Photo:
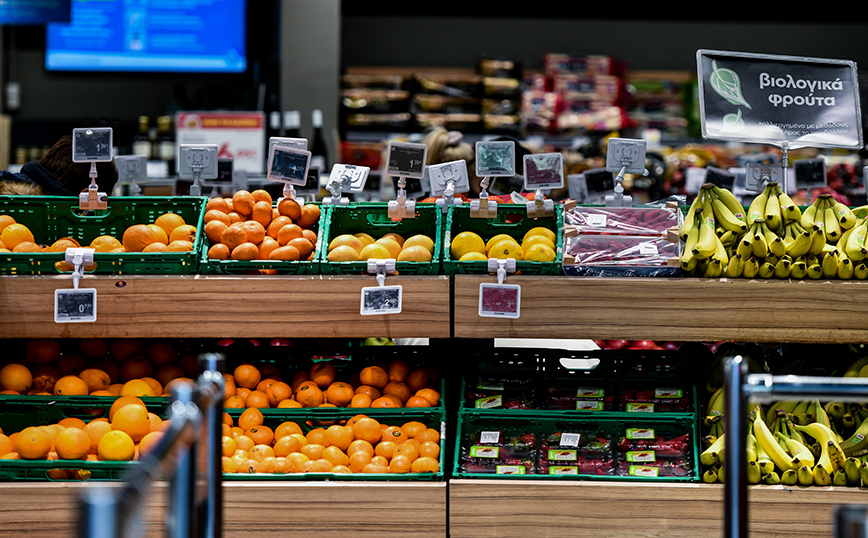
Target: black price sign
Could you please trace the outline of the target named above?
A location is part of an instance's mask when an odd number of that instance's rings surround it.
[[[796,184],[796,189],[814,189],[823,187],[827,185],[827,180],[825,162],[821,159],[807,159],[794,161],[793,166]]]
[[[97,300],[96,289],[90,288],[83,288],[81,289],[61,289],[55,290],[55,301],[54,310],[56,323],[96,322]]]
[[[850,61],[703,50],[697,52],[697,71],[699,75],[699,103],[703,138],[770,144],[794,149],[804,147],[821,147],[859,149],[863,145],[858,81],[856,64]]]
[[[389,146],[387,165],[387,172],[393,175],[422,178],[424,174],[424,168],[427,152],[427,146],[423,144],[390,141]]]
[[[602,169],[597,169],[585,171],[584,174],[588,192],[590,193],[611,192],[614,188],[614,174],[611,172],[601,168]]]
[[[736,178],[735,174],[723,170],[715,167],[707,167],[706,172],[706,182],[711,183],[721,188],[724,188],[731,191],[734,186]]]

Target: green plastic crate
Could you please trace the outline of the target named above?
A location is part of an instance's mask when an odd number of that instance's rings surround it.
[[[563,275],[563,204],[554,203],[555,212],[554,216],[532,218],[527,216],[527,207],[521,204],[498,204],[496,217],[492,219],[471,217],[469,205],[451,206],[448,210],[444,232],[443,249],[443,269],[446,274],[489,274],[487,261],[466,261],[462,262],[452,258],[450,248],[452,238],[464,231],[476,232],[485,242],[499,234],[508,234],[520,242],[525,234],[532,228],[540,226],[550,229],[556,236],[555,244],[556,258],[554,262],[543,262],[516,260],[516,274],[543,275]]]
[[[330,207],[322,205],[318,202],[306,202],[305,206],[312,203],[321,207],[321,213],[319,222],[313,229],[317,234],[317,240],[314,246],[314,260],[283,261],[277,260],[253,260],[249,261],[233,260],[216,260],[208,258],[208,250],[212,244],[207,237],[203,240],[204,245],[200,252],[200,272],[204,274],[227,275],[233,275],[266,272],[272,274],[309,275],[319,273],[320,260],[319,253],[323,248],[323,236],[322,232]]]
[[[462,411],[459,415],[454,452],[452,476],[456,478],[488,478],[623,481],[658,482],[695,482],[699,480],[699,472],[697,422],[693,417],[651,418],[647,417],[584,415],[539,412],[520,416],[495,412],[483,414],[466,413]],[[619,447],[621,439],[630,428],[659,432],[672,431],[689,435],[684,454],[688,465],[677,470],[677,475],[663,476],[647,476],[646,470],[654,467],[650,464],[632,463]],[[559,471],[569,467],[569,463],[563,461],[563,468],[550,470],[551,474],[541,473],[541,450],[543,438],[554,432],[582,432],[594,432],[609,441],[609,449],[595,455],[611,465],[610,469],[603,467],[600,474],[588,472],[587,467],[577,469],[571,474],[563,474]],[[533,434],[534,438],[532,445],[505,444],[498,448],[513,450],[517,460],[492,461],[491,466],[483,470],[483,465],[469,466],[484,461],[480,456],[471,462],[465,459],[470,453],[470,435],[482,431],[499,431],[514,436]],[[579,451],[579,457],[592,457],[593,451],[583,453]]]
[[[423,414],[407,413],[400,409],[394,409],[385,414],[361,413],[376,419],[382,424],[402,426],[407,421],[418,421],[441,432],[439,460],[439,471],[435,473],[293,473],[276,474],[254,473],[223,473],[223,479],[230,481],[238,480],[249,481],[296,481],[319,480],[344,481],[442,481],[445,475],[445,454],[447,449],[444,436],[446,419],[441,411],[431,410]],[[343,423],[364,411],[357,409],[339,409],[331,408],[325,413],[308,414],[305,418],[295,414],[275,415],[266,416],[265,424],[275,429],[282,421],[295,421],[305,434],[317,427],[327,427],[334,423]]]
[[[95,253],[95,268],[84,272],[100,274],[168,274],[172,275],[195,274],[199,266],[199,252],[203,245],[204,236],[202,223],[206,199],[198,197],[109,197],[107,209],[79,214],[77,197],[27,196],[0,196],[0,214],[8,214],[31,230],[37,243],[47,245],[63,237],[72,237],[86,247],[97,236],[111,235],[122,241],[124,230],[134,224],[150,224],[163,213],[174,212],[183,217],[186,223],[196,226],[197,230],[193,252],[129,253]],[[64,262],[64,252],[42,252],[38,253],[0,253],[0,275],[15,275],[61,274],[70,272],[56,266],[57,262]]]
[[[333,237],[346,233],[354,234],[362,232],[370,234],[374,239],[391,232],[399,234],[405,239],[417,234],[425,234],[434,241],[434,250],[431,262],[414,262],[400,261],[396,262],[397,274],[423,275],[442,274],[440,262],[442,249],[442,210],[435,204],[416,204],[416,217],[393,221],[388,214],[388,203],[373,202],[369,203],[352,203],[346,206],[333,206],[329,212],[324,234],[323,247],[320,251],[320,269],[323,274],[332,275],[368,275],[367,262],[329,262],[327,248]]]

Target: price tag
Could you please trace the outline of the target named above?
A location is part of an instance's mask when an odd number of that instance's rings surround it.
[[[656,244],[652,242],[645,242],[638,245],[639,254],[645,256],[654,256],[658,255],[658,249]]]
[[[427,149],[427,145],[419,143],[415,143],[394,141],[390,141],[388,145],[387,172],[393,175],[409,177],[422,178],[424,174],[424,165],[426,161]]]
[[[607,219],[606,215],[602,214],[590,214],[586,216],[586,222],[588,226],[595,227],[605,227],[607,223]]]
[[[96,321],[97,309],[97,298],[96,289],[92,288],[80,288],[76,289],[59,289],[55,290],[54,318],[56,323],[75,323],[92,322]]]
[[[706,181],[720,187],[732,191],[735,181],[735,175],[727,171],[714,167],[709,166],[706,170]]]
[[[500,439],[500,431],[482,431],[480,434],[480,444],[495,444],[499,443]]]
[[[578,447],[581,439],[581,434],[577,433],[562,433],[560,441],[560,446],[573,447]]]
[[[555,189],[564,187],[563,166],[563,154],[559,152],[554,153],[532,154],[523,156],[525,186],[526,190],[547,189]]]
[[[393,285],[391,286],[374,286],[362,288],[361,295],[361,302],[360,311],[361,315],[372,315],[399,314],[402,310],[402,285]]]
[[[810,190],[825,187],[827,184],[827,180],[825,162],[823,159],[806,159],[793,161],[793,167],[797,189],[801,189]]]
[[[479,317],[511,318],[516,319],[520,317],[520,305],[521,287],[518,285],[484,283],[480,284],[479,303]]]

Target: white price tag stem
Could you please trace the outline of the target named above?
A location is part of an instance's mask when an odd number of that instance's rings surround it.
[[[388,213],[390,217],[394,219],[415,218],[415,201],[407,200],[406,189],[406,177],[400,176],[398,180],[398,190],[396,200],[388,201]]]
[[[497,214],[497,202],[489,199],[489,194],[487,190],[490,183],[490,178],[486,176],[481,180],[480,187],[479,200],[472,200],[470,204],[470,216],[473,218],[496,218]]]
[[[527,215],[531,218],[535,218],[549,216],[554,216],[554,204],[552,199],[546,199],[541,190],[535,190],[534,199],[527,203]]]
[[[92,322],[96,321],[96,288],[79,288],[79,282],[83,274],[84,266],[94,264],[94,248],[71,248],[66,250],[65,255],[66,263],[73,265],[74,269],[72,273],[73,289],[55,289],[54,308],[55,323]]]

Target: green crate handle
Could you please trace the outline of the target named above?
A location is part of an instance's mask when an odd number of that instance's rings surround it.
[[[69,206],[67,209],[72,217],[87,223],[97,223],[106,220],[112,216],[112,208],[110,203],[106,210],[99,210],[99,214],[89,215],[83,215],[78,213],[78,208],[74,206]],[[93,210],[85,210],[89,212]]]

